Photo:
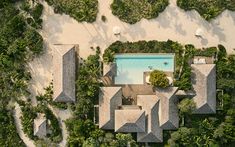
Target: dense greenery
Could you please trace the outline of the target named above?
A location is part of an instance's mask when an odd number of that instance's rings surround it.
[[[187,11],[190,10],[195,9],[201,16],[207,20],[214,18],[220,14],[226,9],[233,11],[235,11],[235,1],[233,0],[177,0],[177,5],[181,8]]]
[[[97,16],[98,10],[98,0],[61,0],[45,0],[49,3],[48,4],[54,7],[54,11],[57,13],[64,13],[69,15],[75,19],[79,22],[85,21],[86,22],[90,22],[90,23],[95,21]]]
[[[155,70],[150,73],[150,78],[149,80],[151,84],[152,85],[156,87],[163,88],[165,88],[169,86],[169,81],[166,74],[162,71]]]
[[[31,17],[30,14],[26,15],[23,10],[19,9],[24,1],[25,0],[20,0],[16,1],[12,0],[4,0],[0,2],[0,99],[1,113],[5,115],[1,115],[1,125],[2,125],[0,133],[0,146],[24,146],[22,142],[18,136],[14,125],[15,125],[9,109],[7,109],[8,102],[12,99],[17,99],[23,96],[27,96],[28,92],[27,89],[30,78],[30,74],[27,70],[26,64],[32,57],[40,54],[43,48],[43,40],[39,33],[31,26],[27,22],[27,18]],[[33,5],[29,10],[34,9]]]
[[[12,115],[13,115],[12,112],[9,111],[1,105],[0,108],[0,140],[0,146],[5,147],[10,146],[25,147],[25,145],[21,139],[19,137],[16,131],[16,127],[14,123],[14,119]]]
[[[113,0],[113,2],[111,5],[112,13],[117,16],[123,21],[128,23],[133,24],[139,21],[143,18],[150,19],[155,18],[167,7],[169,3],[168,0],[127,0]]]

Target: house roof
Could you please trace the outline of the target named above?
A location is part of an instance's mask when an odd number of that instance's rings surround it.
[[[162,129],[166,130],[170,130],[178,128],[179,122],[178,114],[177,101],[178,101],[176,96],[175,95],[178,89],[177,87],[169,87],[165,89],[156,89],[156,94],[159,99],[160,97],[159,112],[159,124]]]
[[[99,100],[99,127],[103,129],[114,129],[114,114],[115,108],[116,110],[118,106],[122,105],[122,92],[121,87],[102,87],[101,89],[100,87]]]
[[[215,113],[216,111],[216,69],[215,64],[193,64],[191,65],[192,69],[192,82],[193,88],[196,93],[196,95],[193,99],[196,104],[196,108],[197,108],[194,113],[202,114]]]
[[[53,81],[54,101],[61,102],[74,102],[75,100],[75,67],[76,69],[75,62],[75,47],[72,45],[55,45],[53,49]]]
[[[143,133],[137,133],[137,141],[140,142],[162,142],[163,140],[163,130],[160,128],[159,123],[159,118],[158,114],[159,106],[159,98],[155,95],[137,95],[137,105],[142,106],[142,110],[146,111],[145,112],[146,120],[146,131]]]
[[[34,120],[34,135],[39,137],[42,138],[46,136],[47,132],[46,123],[46,119],[44,115],[45,114],[38,114],[37,118],[35,119]]]
[[[127,109],[123,109],[125,110],[115,110],[115,132],[145,132],[145,112],[142,110],[132,109],[134,110]]]

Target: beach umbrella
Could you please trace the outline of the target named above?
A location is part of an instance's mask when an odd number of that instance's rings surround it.
[[[203,29],[199,28],[198,28],[195,33],[195,36],[199,37],[203,37],[204,33]]]
[[[119,35],[121,32],[121,28],[119,26],[115,26],[114,25],[113,30],[114,35]]]

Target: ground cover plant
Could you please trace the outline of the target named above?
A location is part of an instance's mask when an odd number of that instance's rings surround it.
[[[26,15],[24,10],[19,9],[24,1],[22,0],[15,1],[9,0],[0,1],[0,100],[1,112],[7,115],[1,115],[1,125],[0,134],[0,146],[24,146],[20,138],[18,137],[12,115],[12,108],[8,106],[9,101],[12,100],[19,99],[23,96],[28,96],[27,86],[28,88],[28,83],[31,77],[25,64],[34,57],[40,55],[43,49],[43,40],[41,36],[34,27],[27,23],[27,18],[32,17],[30,14]],[[35,7],[29,7],[30,11]]]
[[[85,21],[90,23],[95,21],[97,16],[98,10],[98,0],[46,0],[48,4],[54,7],[55,14],[56,13],[64,13],[72,17],[78,21],[79,22]]]
[[[168,0],[124,0],[126,1],[120,0],[114,0],[112,4],[111,5],[112,13],[118,17],[123,21],[128,23],[133,24],[139,21],[143,18],[150,19],[155,18],[167,7],[169,3]]]
[[[210,20],[216,17],[220,14],[226,9],[233,11],[235,11],[235,1],[233,0],[177,0],[177,4],[178,6],[186,11],[195,9],[201,16],[207,20]]]

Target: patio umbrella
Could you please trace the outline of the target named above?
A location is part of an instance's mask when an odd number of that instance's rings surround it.
[[[115,26],[114,25],[113,30],[114,35],[119,35],[121,32],[121,28],[119,26]]]
[[[199,37],[203,37],[204,33],[203,29],[199,28],[198,28],[195,33],[195,36]]]

